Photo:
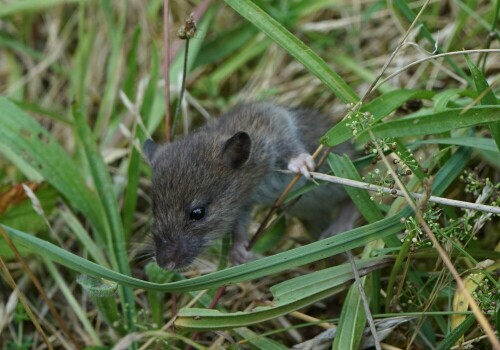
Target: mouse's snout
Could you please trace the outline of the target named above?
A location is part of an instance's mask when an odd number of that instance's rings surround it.
[[[156,262],[161,268],[169,270],[181,270],[187,268],[195,259],[198,255],[200,251],[195,245],[189,243],[189,239],[170,239],[158,236],[155,236],[155,254]]]

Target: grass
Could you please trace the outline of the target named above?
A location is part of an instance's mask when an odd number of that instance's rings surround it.
[[[161,141],[170,130],[177,139],[238,102],[268,99],[290,107],[307,106],[319,110],[336,122],[322,140],[325,148],[349,140],[355,142],[361,154],[353,159],[333,154],[327,160],[334,175],[376,185],[498,207],[500,203],[500,112],[498,104],[499,1],[379,1],[337,2],[327,1],[245,0],[170,2],[171,60],[169,70],[172,112],[178,104],[181,116],[173,130],[166,127],[163,74],[163,1],[46,1],[19,0],[0,3],[0,239],[1,274],[0,343],[3,349],[38,348],[186,348],[205,349],[228,348],[286,349],[325,333],[324,348],[347,349],[360,347],[364,329],[394,329],[378,341],[400,348],[448,349],[463,343],[479,349],[496,348],[494,331],[500,324],[498,304],[499,219],[491,213],[461,209],[351,188],[347,190],[364,219],[356,229],[319,241],[312,239],[298,220],[270,215],[272,225],[256,242],[255,249],[266,257],[247,264],[225,269],[224,244],[210,248],[191,269],[182,273],[165,272],[151,262],[149,179],[152,172],[141,157],[140,145],[148,136]],[[194,11],[198,32],[189,40],[188,61],[184,64],[185,44],[174,35]],[[309,184],[288,194],[285,204],[317,185]],[[251,228],[255,232],[267,212],[257,211]],[[362,284],[370,310],[368,316],[356,283]],[[183,71],[187,71],[183,101],[179,103]],[[354,285],[355,271],[362,275]],[[352,261],[342,253],[352,251]]]

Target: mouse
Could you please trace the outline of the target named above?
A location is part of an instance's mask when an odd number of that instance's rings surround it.
[[[232,234],[232,246],[230,250],[230,260],[235,264],[245,263],[253,258],[253,254],[247,250],[248,232],[252,208],[256,205],[270,206],[296,174],[301,174],[301,180],[296,184],[297,188],[311,178],[310,172],[314,170],[315,162],[311,154],[319,145],[319,139],[332,125],[328,118],[311,109],[288,108],[268,102],[241,103],[186,136],[171,143],[160,145],[149,139],[144,142],[143,153],[152,170],[151,192],[153,220],[151,229],[156,263],[163,269],[181,271],[187,269],[196,258],[216,240],[227,234]],[[354,208],[349,205],[337,205],[348,197],[340,186],[322,186],[306,194],[292,209],[290,214],[297,217],[319,237],[326,230],[343,232],[351,224]],[[337,206],[337,217],[350,216],[332,229],[332,211]],[[351,153],[352,146],[340,145],[335,151],[339,153]],[[286,169],[294,173],[285,173],[277,171]]]

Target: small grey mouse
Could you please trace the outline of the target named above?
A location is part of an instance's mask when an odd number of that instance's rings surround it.
[[[310,154],[319,146],[319,139],[331,125],[327,118],[313,111],[304,109],[289,109],[269,103],[251,103],[239,105],[187,136],[172,143],[159,146],[149,139],[144,143],[144,153],[153,171],[152,183],[153,223],[152,228],[156,262],[160,267],[171,270],[182,270],[188,267],[203,250],[225,234],[233,233],[233,244],[230,254],[232,262],[245,263],[251,256],[246,247],[251,208],[256,204],[271,205],[293,177],[293,175],[275,171],[285,168],[304,175],[299,185],[303,184],[310,176],[309,172],[314,169],[314,160]],[[307,194],[293,208],[292,214],[303,220],[317,235],[325,230],[331,222],[335,206],[346,198],[345,192],[337,186],[322,186],[320,191],[314,190]],[[340,215],[350,217],[332,230],[340,232],[352,226],[353,206],[342,204]],[[350,146],[345,146],[337,152],[350,152]]]

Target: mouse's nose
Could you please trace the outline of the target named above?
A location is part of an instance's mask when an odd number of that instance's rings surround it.
[[[156,261],[159,266],[164,269],[168,270],[172,270],[181,269],[189,265],[191,262],[189,251],[189,245],[183,240],[176,240],[174,241],[166,239],[161,241],[161,244],[157,244],[156,249]]]

